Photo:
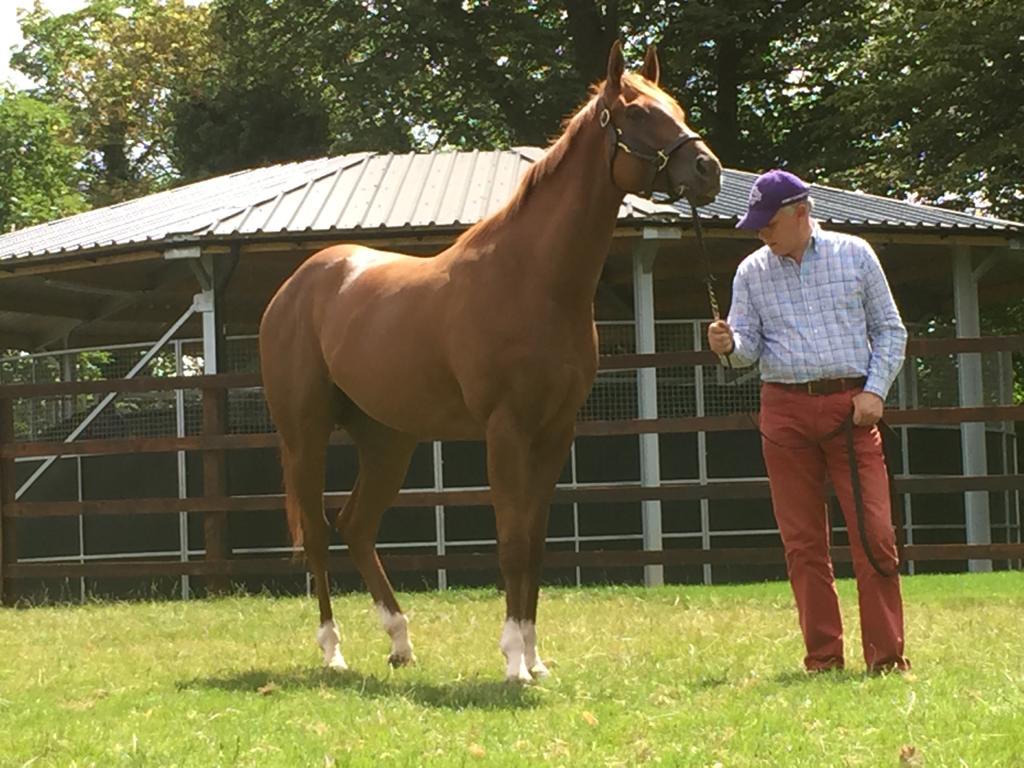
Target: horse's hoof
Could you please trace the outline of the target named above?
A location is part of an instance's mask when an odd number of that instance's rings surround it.
[[[391,653],[388,658],[388,664],[395,669],[408,666],[412,666],[416,664],[416,657],[411,653]]]
[[[340,652],[336,651],[331,658],[325,660],[325,668],[335,671],[344,671],[348,670],[348,666]]]
[[[534,678],[524,669],[519,674],[509,675],[506,678],[506,684],[510,686],[524,686],[532,684],[534,682]]]
[[[538,660],[530,669],[531,676],[536,679],[549,677],[551,673],[548,667],[542,662]]]
[[[506,671],[506,683],[510,685],[527,685],[533,683],[534,679],[523,662],[521,660],[517,668],[515,665],[509,665]]]

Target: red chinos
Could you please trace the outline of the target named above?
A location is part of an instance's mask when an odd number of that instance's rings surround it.
[[[852,398],[860,389],[816,396],[766,382],[761,390],[761,424],[763,453],[769,476],[773,508],[785,549],[788,573],[796,602],[806,649],[805,666],[810,672],[844,666],[842,625],[830,553],[830,528],[825,497],[826,474],[831,480],[847,524],[858,591],[864,659],[870,671],[909,668],[904,652],[904,626],[897,553],[891,515],[888,481],[878,428],[854,427],[854,445],[862,490],[866,537],[873,558],[889,576],[877,573],[865,555],[859,530],[844,432],[837,429],[852,411]]]

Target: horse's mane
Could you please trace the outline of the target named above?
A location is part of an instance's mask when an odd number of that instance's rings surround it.
[[[571,143],[588,119],[597,110],[596,103],[605,86],[603,81],[590,86],[587,98],[580,107],[563,121],[563,131],[547,149],[544,155],[525,172],[517,190],[508,203],[495,213],[472,226],[457,239],[456,243],[465,245],[486,237],[512,217],[521,209],[538,183],[552,175],[561,163]],[[641,76],[626,72],[623,77],[624,84],[656,100],[670,103],[680,109],[674,99],[658,87]]]
[[[587,118],[594,110],[597,99],[603,88],[603,82],[594,85],[590,88],[587,100],[563,121],[563,129],[560,135],[547,149],[542,157],[531,165],[524,174],[518,188],[506,205],[490,216],[478,222],[461,235],[456,242],[462,244],[468,244],[490,234],[495,228],[500,226],[520,210],[538,183],[551,175],[561,163],[572,141],[585,123]]]

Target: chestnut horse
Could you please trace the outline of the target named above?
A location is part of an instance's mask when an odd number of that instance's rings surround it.
[[[417,441],[432,439],[484,439],[506,601],[506,617],[500,639],[508,680],[525,682],[547,671],[537,652],[535,621],[550,498],[573,441],[575,419],[592,386],[598,361],[593,301],[624,194],[661,192],[706,204],[719,193],[721,163],[687,124],[681,106],[658,87],[659,66],[652,46],[638,75],[625,72],[620,44],[611,47],[606,79],[567,124],[563,134],[529,170],[508,205],[466,231],[450,248],[428,259],[345,244],[329,247],[308,258],[284,283],[268,305],[259,328],[262,378],[269,410],[279,432],[289,525],[297,544],[301,541],[316,587],[321,617],[317,637],[326,666],[346,668],[330,601],[327,567],[329,528],[323,505],[326,447],[333,427],[343,426],[358,449],[359,471],[352,493],[334,522],[373,598],[391,642],[390,664],[400,667],[414,659],[405,619],[375,550],[380,518],[399,492]]]

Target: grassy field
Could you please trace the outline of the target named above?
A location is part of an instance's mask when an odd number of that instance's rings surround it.
[[[778,583],[732,587],[549,589],[543,593],[539,625],[542,655],[553,663],[553,677],[525,689],[505,686],[497,643],[504,603],[493,590],[405,595],[419,665],[392,672],[386,665],[387,644],[364,595],[339,596],[335,602],[350,672],[336,675],[321,670],[313,637],[316,621],[314,600],[247,596],[195,602],[126,603],[0,611],[0,765],[5,766],[571,766],[929,766],[1024,766],[1024,572],[951,576],[917,576],[904,580],[912,674],[869,677],[863,674],[853,584],[840,583],[847,630],[847,672],[808,678],[799,668],[802,651],[788,585]]]

